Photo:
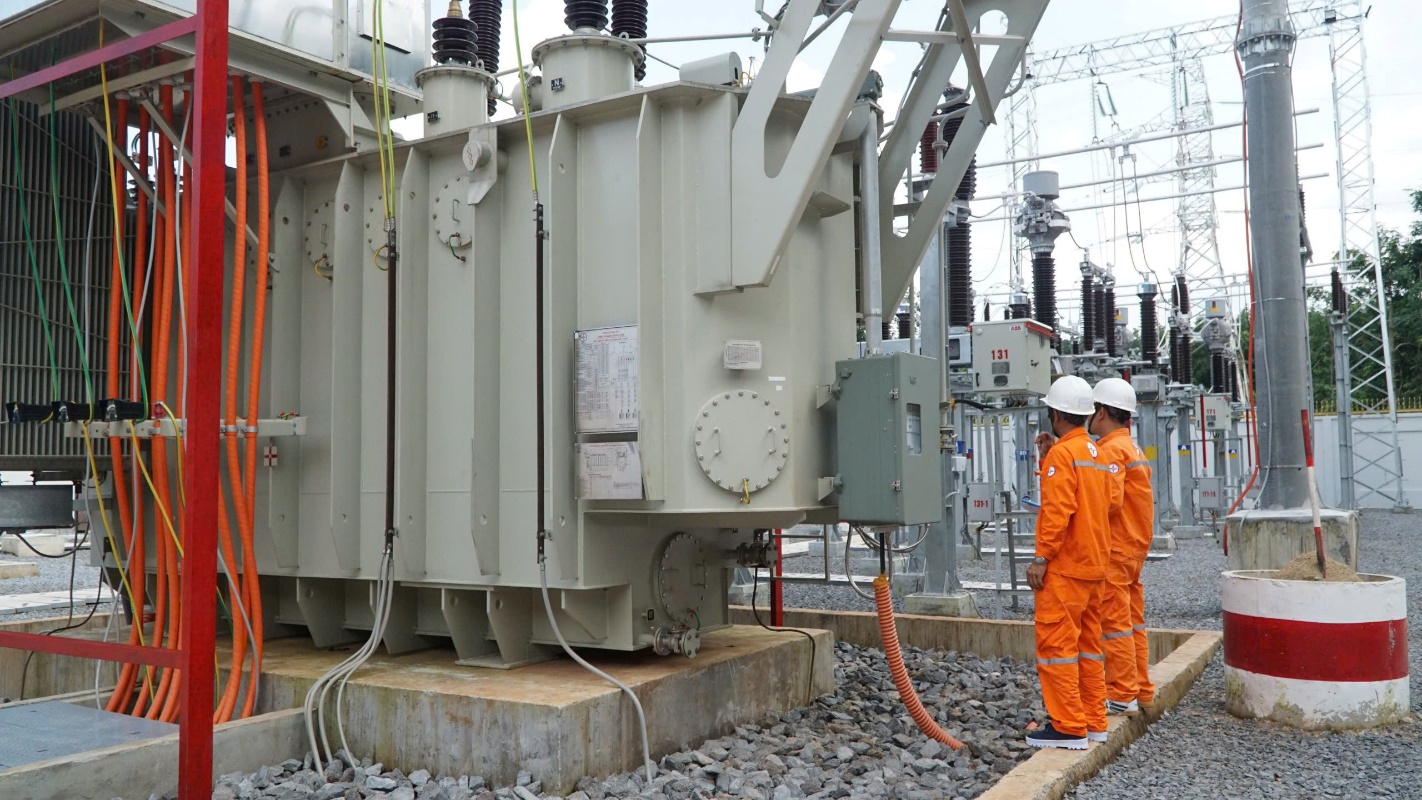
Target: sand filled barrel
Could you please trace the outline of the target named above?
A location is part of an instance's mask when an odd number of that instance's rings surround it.
[[[1277,579],[1277,571],[1227,571],[1221,576],[1227,709],[1236,716],[1268,719],[1300,728],[1340,730],[1366,728],[1394,723],[1408,714],[1410,706],[1405,581],[1392,576],[1358,575],[1356,582]]]

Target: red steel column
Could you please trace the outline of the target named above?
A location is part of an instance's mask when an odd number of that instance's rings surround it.
[[[182,691],[179,750],[179,800],[208,800],[212,793],[213,717],[215,666],[217,507],[219,491],[219,409],[225,240],[224,198],[228,59],[228,0],[198,0],[197,9],[193,167],[195,199],[191,276],[193,312],[187,343],[190,377],[185,444],[186,496],[182,527],[187,541],[183,569],[183,647],[187,655]]]

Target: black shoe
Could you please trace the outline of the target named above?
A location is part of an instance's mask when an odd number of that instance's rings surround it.
[[[1028,734],[1026,738],[1026,743],[1036,748],[1055,748],[1077,750],[1085,750],[1088,746],[1088,739],[1084,736],[1076,736],[1063,733],[1056,730],[1052,723],[1048,723],[1042,730]]]

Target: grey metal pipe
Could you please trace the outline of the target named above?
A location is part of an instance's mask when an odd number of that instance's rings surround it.
[[[1298,265],[1300,213],[1294,143],[1291,57],[1296,37],[1289,18],[1288,0],[1243,0],[1241,31],[1236,45],[1244,66],[1244,94],[1247,128],[1250,223],[1259,324],[1254,329],[1258,391],[1261,496],[1259,508],[1303,508],[1309,501],[1300,412],[1310,409],[1306,303]]]
[[[865,327],[867,355],[882,354],[883,285],[882,274],[882,251],[879,189],[878,112],[876,110],[859,141],[860,152],[861,264],[862,315]]]
[[[1356,508],[1356,496],[1351,422],[1351,388],[1349,335],[1346,313],[1334,312],[1331,317],[1335,371],[1335,392],[1337,408],[1336,423],[1339,443],[1340,507],[1346,509]]]

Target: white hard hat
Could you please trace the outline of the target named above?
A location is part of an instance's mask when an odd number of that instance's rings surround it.
[[[1107,378],[1098,382],[1093,392],[1093,399],[1095,403],[1121,410],[1134,413],[1137,407],[1137,399],[1135,391],[1130,383],[1120,378]]]
[[[1068,375],[1057,379],[1050,387],[1046,397],[1046,406],[1062,413],[1080,416],[1089,416],[1095,411],[1090,384],[1080,377]]]

